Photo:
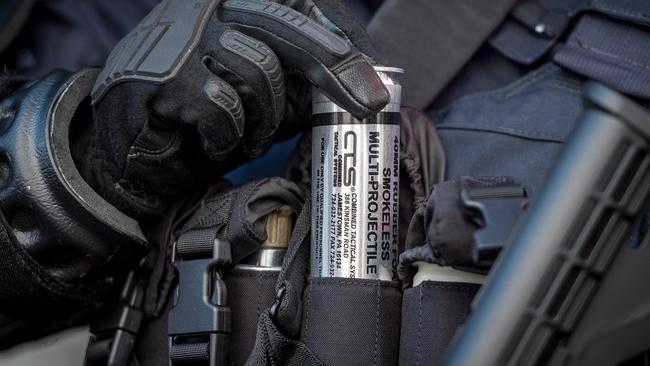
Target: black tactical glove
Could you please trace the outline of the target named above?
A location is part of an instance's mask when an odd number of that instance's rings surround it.
[[[2,126],[0,136],[0,349],[80,322],[92,310],[98,307],[104,298],[146,251],[149,246],[136,221],[117,210],[91,189],[80,175],[72,160],[69,137],[75,133],[75,126],[88,120],[89,108],[82,102],[88,98],[97,74],[97,70],[86,70],[73,75],[67,72],[58,71],[24,85],[0,100]],[[15,87],[0,81],[0,95]]]
[[[107,199],[126,212],[139,216],[159,213],[175,196],[219,175],[225,170],[265,152],[276,138],[287,137],[297,130],[309,127],[311,82],[317,85],[342,106],[359,117],[365,117],[381,109],[388,102],[389,94],[372,68],[371,50],[362,27],[352,21],[348,12],[335,0],[283,1],[286,5],[260,0],[166,0],[151,12],[137,28],[124,38],[113,51],[93,90],[92,101],[94,108],[94,137],[78,140],[90,149],[84,159],[84,174]]]

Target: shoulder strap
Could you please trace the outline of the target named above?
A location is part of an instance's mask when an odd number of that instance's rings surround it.
[[[648,50],[650,45],[650,3],[646,0],[631,0],[623,2],[619,0],[593,0],[579,20],[564,44],[554,56],[554,61],[568,70],[605,84],[620,92],[643,99],[650,99],[650,54]]]
[[[402,99],[404,104],[422,109],[429,105],[434,99],[469,60],[512,9],[517,0],[411,0],[407,2],[399,0],[386,0],[368,26],[368,31],[378,50],[390,66],[405,68],[405,74],[402,79],[403,91]]]

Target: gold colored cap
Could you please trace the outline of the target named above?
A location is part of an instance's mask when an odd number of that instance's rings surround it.
[[[263,248],[275,248],[282,249],[287,248],[291,237],[293,226],[293,210],[288,206],[283,206],[269,215],[267,219],[266,229],[267,237],[266,241],[262,245]]]

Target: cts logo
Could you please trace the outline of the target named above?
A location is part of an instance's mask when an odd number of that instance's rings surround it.
[[[357,134],[352,131],[347,131],[344,136],[344,148],[347,152],[343,156],[343,184],[347,187],[356,184],[356,175],[357,153]]]

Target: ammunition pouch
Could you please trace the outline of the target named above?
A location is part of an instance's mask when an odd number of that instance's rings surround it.
[[[177,297],[169,315],[170,355],[173,366],[195,361],[201,365],[216,365],[226,360],[234,365],[254,364],[327,365],[371,364],[384,365],[439,364],[455,330],[464,321],[479,284],[454,281],[424,281],[404,290],[399,282],[348,278],[307,278],[310,246],[309,234],[311,217],[309,197],[305,197],[305,203],[295,207],[297,218],[289,248],[283,266],[275,270],[229,265],[242,261],[241,248],[250,247],[251,242],[243,237],[227,236],[231,230],[214,208],[228,206],[227,192],[220,199],[206,198],[175,241],[174,262],[180,276]],[[514,198],[519,211],[521,188],[506,178],[488,188],[472,186],[465,190],[474,207],[510,207]],[[513,224],[511,219],[499,224],[487,209],[480,217],[489,217],[490,228],[504,228],[502,237],[508,236],[505,226]],[[456,190],[458,214],[462,214],[460,190]],[[479,231],[479,237],[495,238]],[[237,216],[239,204],[231,212]],[[213,272],[207,269],[214,263]],[[253,184],[253,192],[260,188]]]
[[[372,364],[381,365],[412,364],[415,356],[422,365],[441,358],[454,330],[464,319],[471,301],[479,286],[474,284],[428,281],[403,291],[400,282],[359,279],[329,278],[308,278],[311,218],[310,199],[306,196],[291,205],[288,193],[267,195],[262,193],[269,185],[267,180],[259,182],[204,199],[175,239],[174,260],[180,277],[178,296],[185,296],[176,302],[169,315],[170,333],[170,358],[174,365],[192,361],[204,365],[213,365],[222,360],[211,351],[217,346],[233,365],[253,364],[324,365]],[[444,176],[444,156],[440,144],[424,145],[438,140],[436,130],[427,118],[413,110],[402,110],[402,199],[403,227],[409,227],[408,219],[427,202],[426,196],[430,186]],[[249,234],[257,232],[253,225],[247,235],[240,218],[245,212],[250,216],[264,207],[266,211],[280,204],[290,204],[296,214],[296,221],[288,250],[282,267],[273,271],[237,265],[246,257],[254,253],[263,237]],[[224,240],[229,241],[232,266],[216,265],[207,280],[199,274],[206,273],[204,260],[223,263],[214,256],[217,243],[223,244]],[[214,293],[227,293],[225,301],[210,301],[214,313],[205,318],[204,311],[188,311],[186,300],[199,304],[191,309],[205,309],[206,303],[200,303],[201,293],[203,298],[215,300]],[[291,167],[296,179],[308,182],[309,159],[301,159]],[[275,179],[273,192],[281,192],[292,186]],[[187,318],[183,332],[178,332],[175,325]],[[213,317],[227,308],[231,317]],[[433,303],[442,313],[431,313],[429,308]],[[425,229],[416,223],[411,225],[416,231]],[[275,196],[274,204],[261,204]],[[416,232],[410,237],[427,237]],[[411,230],[404,230],[403,237],[408,237]],[[203,316],[202,324],[193,321]],[[192,272],[186,267],[195,267],[198,271]],[[214,342],[217,337],[228,342]],[[215,283],[207,288],[205,283]],[[311,150],[302,146],[299,150]]]

